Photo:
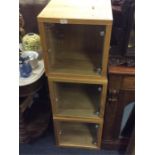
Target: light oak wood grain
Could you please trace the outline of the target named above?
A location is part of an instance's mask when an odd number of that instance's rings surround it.
[[[82,118],[74,117],[60,116],[53,115],[53,119],[60,121],[74,122],[78,122],[91,123],[103,123],[103,118],[94,118],[96,117],[91,118],[87,118],[83,117],[84,118],[80,117]]]
[[[112,22],[111,0],[77,0],[79,1],[71,0],[51,0],[38,16],[38,23],[41,39],[45,64],[45,71],[48,78],[48,82],[50,93],[51,103],[53,115],[56,143],[58,146],[67,147],[79,147],[99,149],[101,145],[103,122],[107,89],[107,68]],[[97,129],[93,128],[96,124],[99,125]]]
[[[83,0],[85,1],[81,0],[76,1],[74,0],[51,0],[48,4],[38,16],[39,21],[45,22],[62,23],[60,22],[66,23],[85,24],[96,24],[94,25],[101,24],[99,25],[107,24],[111,25],[112,18],[111,1],[109,0]]]
[[[110,41],[111,35],[112,25],[108,25],[107,27],[106,25],[105,35],[104,46],[103,51],[102,66],[102,74],[103,76],[107,74],[107,68],[109,57],[109,53]]]
[[[80,122],[78,121],[76,122],[60,120],[56,119],[57,124],[59,124],[59,144],[57,145],[64,147],[77,147],[90,148],[99,149],[100,147],[100,140],[102,136],[102,122],[100,123],[96,123]]]

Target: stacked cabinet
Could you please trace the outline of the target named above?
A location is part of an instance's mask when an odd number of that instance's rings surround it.
[[[38,16],[38,23],[42,44],[46,75],[47,74],[50,93],[54,124],[56,141],[58,146],[80,147],[89,148],[100,148],[101,144],[103,124],[104,124],[103,118],[105,106],[107,87],[107,69],[108,57],[112,23],[112,17],[111,4],[110,0],[84,0],[86,1],[80,0],[77,1],[73,0],[51,0]]]

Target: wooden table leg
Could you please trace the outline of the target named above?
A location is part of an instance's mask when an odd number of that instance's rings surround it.
[[[19,108],[19,135],[20,133],[19,138],[19,142],[22,143],[28,143],[30,140],[30,138],[26,130],[25,124],[24,121],[23,114]]]

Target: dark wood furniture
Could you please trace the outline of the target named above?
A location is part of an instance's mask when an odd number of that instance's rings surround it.
[[[47,83],[44,74],[40,79],[33,83],[25,86],[20,86],[19,89],[19,142],[22,143],[28,143],[33,140],[37,138],[43,134],[46,130],[48,127],[51,113],[50,112],[50,108],[49,97],[45,94],[48,94],[46,83]]]
[[[135,32],[134,14],[135,12],[135,0],[112,0],[112,4],[113,16],[114,20],[113,21],[112,35],[111,40],[111,52],[110,52],[113,56],[116,55],[120,55],[125,58],[126,56],[129,57],[134,58],[135,54]]]
[[[38,14],[45,6],[49,1],[50,0],[19,0],[19,5],[20,11],[22,14],[25,22],[24,27],[24,28],[26,32],[27,33],[31,32],[38,33],[38,31],[37,18],[36,18]]]
[[[132,134],[130,138],[129,143],[127,147],[125,155],[135,155],[135,129],[133,128]]]
[[[110,68],[109,66],[109,81],[107,102],[105,112],[105,121],[103,135],[103,148],[112,149],[124,149],[126,148],[129,141],[129,136],[124,137],[120,137],[120,132],[121,124],[123,113],[123,111],[126,105],[135,100],[135,69],[132,67],[115,66],[111,66]],[[130,118],[127,123],[127,131],[128,133],[131,127],[132,127],[131,122],[134,124],[134,112],[133,110],[132,114],[133,114]]]

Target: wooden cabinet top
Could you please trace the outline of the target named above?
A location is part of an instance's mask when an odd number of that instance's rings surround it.
[[[38,16],[38,21],[41,22],[49,22],[67,24],[67,23],[76,24],[86,24],[105,25],[111,25],[112,23],[112,16],[111,1],[109,0],[51,0]]]
[[[109,66],[108,70],[109,74],[115,74],[128,75],[133,75],[134,77],[135,73],[135,67],[131,67],[121,66]]]

